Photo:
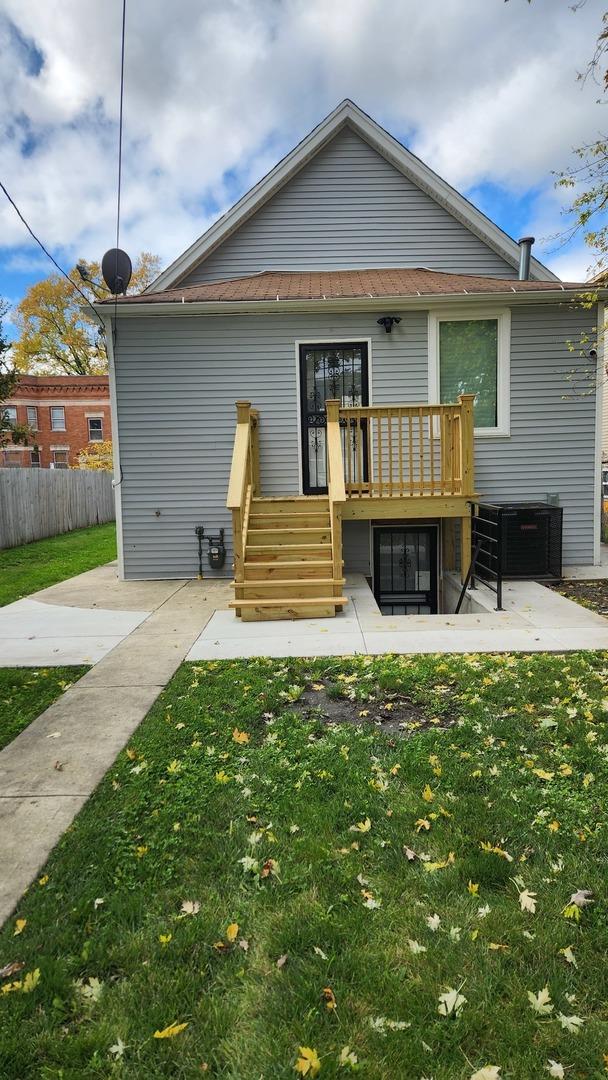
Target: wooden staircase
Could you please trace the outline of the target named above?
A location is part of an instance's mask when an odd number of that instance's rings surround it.
[[[343,585],[341,551],[338,559],[333,549],[329,496],[297,496],[293,497],[254,497],[250,499],[246,530],[243,537],[243,581],[234,581],[235,599],[231,604],[243,621],[278,620],[334,616],[348,601],[342,594]],[[340,576],[334,576],[336,566],[340,567]]]
[[[346,500],[338,413],[340,401],[327,401],[327,472],[328,494],[320,496],[262,497],[260,482],[258,414],[248,401],[237,401],[237,423],[226,507],[232,512],[232,533],[234,554],[235,598],[230,605],[244,621],[283,620],[335,616],[348,601],[343,595],[342,508]]]
[[[461,573],[464,581],[470,560],[471,540],[470,502],[477,497],[474,486],[474,394],[461,394],[457,402],[438,404],[344,407],[338,399],[326,400],[326,495],[263,497],[260,479],[259,415],[248,400],[236,402],[237,421],[226,505],[232,516],[235,598],[230,605],[244,621],[277,620],[333,616],[348,602],[343,595],[342,519],[378,520],[442,518],[447,526],[460,519]],[[453,562],[453,532],[444,530],[444,560]]]

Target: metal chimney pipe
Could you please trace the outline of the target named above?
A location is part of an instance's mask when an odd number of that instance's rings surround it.
[[[522,237],[518,242],[520,250],[519,269],[518,280],[528,280],[530,276],[530,271],[531,249],[535,241],[534,237]]]

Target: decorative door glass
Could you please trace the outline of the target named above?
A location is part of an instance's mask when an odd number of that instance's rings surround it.
[[[437,609],[436,529],[419,527],[406,529],[401,528],[384,527],[375,529],[375,596],[382,613],[386,615],[433,614]]]
[[[367,345],[363,343],[347,343],[338,345],[306,345],[300,347],[302,415],[303,491],[310,494],[321,493],[327,491],[326,457],[326,400],[338,399],[343,407],[366,406],[368,401]],[[347,436],[347,430],[344,424],[342,431],[343,445]]]

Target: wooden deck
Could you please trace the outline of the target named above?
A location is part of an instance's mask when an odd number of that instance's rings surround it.
[[[249,402],[237,402],[237,424],[227,502],[233,521],[235,611],[243,620],[308,618],[335,614],[347,601],[342,594],[343,580],[342,521],[349,520],[443,519],[443,564],[450,569],[454,567],[454,520],[460,519],[461,551],[461,576],[467,575],[471,544],[469,502],[474,498],[473,395],[467,394],[450,404],[343,408],[338,400],[326,401],[327,495],[265,498],[261,489],[258,434],[260,418]]]

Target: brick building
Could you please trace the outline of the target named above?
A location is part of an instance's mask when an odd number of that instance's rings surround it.
[[[35,376],[25,375],[20,378],[14,394],[2,407],[12,421],[29,427],[32,433],[27,448],[10,444],[0,451],[0,467],[66,468],[78,465],[78,454],[87,444],[112,439],[108,376],[104,375],[90,376]]]

